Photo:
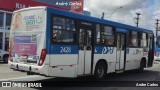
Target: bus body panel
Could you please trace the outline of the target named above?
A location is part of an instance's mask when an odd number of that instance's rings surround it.
[[[77,72],[77,65],[72,65],[74,66],[70,65],[63,65],[61,66],[62,65],[55,67],[51,67],[50,65],[49,69],[50,67],[50,75],[48,76],[61,77],[68,77],[73,78],[77,77],[76,70]]]
[[[77,70],[78,68],[77,73],[77,75],[83,75],[84,73],[84,69],[85,69],[84,65],[85,59],[84,55],[84,51],[79,51],[78,62],[77,64],[78,66]]]
[[[74,77],[76,76],[76,72],[78,57],[78,49],[77,49],[78,47],[74,45],[70,46],[72,45],[55,45],[52,43],[49,45],[47,46],[50,46],[49,54],[49,58],[50,74],[51,76],[62,77]]]
[[[127,70],[138,69],[140,66],[140,62],[142,58],[144,51],[143,53],[143,48],[129,48],[127,53],[126,56],[126,66],[125,70]]]
[[[91,52],[89,51],[79,51],[78,64],[78,70],[77,75],[80,75],[91,74]]]
[[[77,54],[71,54],[73,55],[69,54],[65,54],[61,55],[50,55],[50,60],[49,58],[50,62],[49,66],[50,68],[50,76],[63,77],[76,77],[77,62],[78,56]]]
[[[53,66],[61,66],[65,65],[63,66],[68,65],[68,66],[71,65],[76,65],[77,63],[78,55],[74,54],[70,54],[60,55],[51,55],[50,53],[50,64],[48,64],[52,67]]]
[[[115,72],[116,64],[115,65],[116,61],[116,47],[111,47],[99,46],[95,46],[94,55],[94,63],[93,68],[94,66],[93,70],[94,72],[97,62],[100,60],[106,60],[107,63],[106,63],[108,66],[107,73]]]

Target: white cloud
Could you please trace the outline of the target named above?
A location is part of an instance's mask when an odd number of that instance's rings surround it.
[[[136,25],[134,19],[136,16],[135,12],[136,13],[137,12],[141,13],[140,17],[139,26],[140,27],[142,28],[155,30],[155,18],[158,18],[158,16],[160,20],[160,14],[156,17],[155,16],[155,12],[159,12],[160,5],[160,1],[156,0],[154,5],[149,2],[149,0],[84,0],[84,9],[90,11],[91,11],[92,16],[101,18],[102,12],[105,12],[105,19],[109,19],[108,18],[113,12],[115,10],[121,6],[122,6],[122,8],[117,10],[112,16],[110,19],[113,21],[114,21],[127,24],[134,26]]]
[[[160,13],[160,10],[156,11],[152,14],[155,15],[156,15]]]

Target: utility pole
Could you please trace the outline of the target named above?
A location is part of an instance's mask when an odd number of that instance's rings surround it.
[[[104,19],[104,12],[102,12],[102,15],[101,19]]]
[[[137,17],[134,19],[136,19],[136,23],[135,21],[137,28],[139,24],[139,18],[140,20],[139,16],[142,15],[140,13],[136,13]]]
[[[156,39],[158,35],[158,31],[159,27],[158,29],[159,26],[158,25],[160,20],[159,19],[155,19],[156,21]]]

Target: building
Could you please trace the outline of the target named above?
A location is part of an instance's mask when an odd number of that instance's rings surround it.
[[[9,33],[11,22],[12,15],[11,12],[2,10],[0,10],[0,49],[3,50],[7,51],[8,50],[9,40]]]
[[[15,10],[16,10],[27,7],[34,6],[48,6],[61,9],[70,11],[78,13],[82,13],[83,11],[83,0],[0,0],[0,49],[3,50],[8,51],[9,43],[9,35],[11,23],[12,16],[12,12]]]

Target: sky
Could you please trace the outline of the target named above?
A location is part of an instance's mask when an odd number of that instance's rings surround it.
[[[96,17],[101,18],[103,11],[105,14],[104,20],[105,19],[109,20],[126,24],[134,26],[136,26],[135,21],[135,17],[137,17],[138,16],[134,13],[141,13],[139,23],[139,27],[152,30],[155,31],[155,27],[156,27],[155,23],[156,23],[155,19],[160,19],[160,0],[84,0],[84,10],[90,11],[92,16]],[[112,14],[115,10],[115,12],[112,16]],[[122,8],[119,7],[123,6],[122,7]],[[121,9],[118,9],[119,8]],[[159,25],[160,27],[160,24]]]

